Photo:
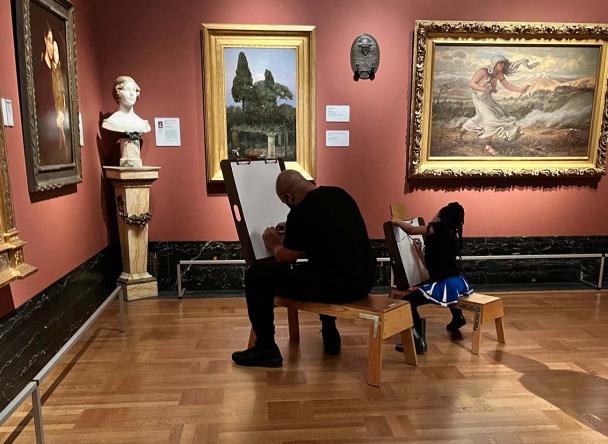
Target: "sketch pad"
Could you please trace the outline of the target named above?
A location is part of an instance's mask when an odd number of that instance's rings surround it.
[[[403,290],[417,285],[429,279],[428,271],[417,253],[413,243],[413,239],[418,239],[424,248],[424,237],[421,235],[409,235],[398,226],[389,221],[384,224],[384,229],[387,245],[391,258],[391,262],[395,283],[398,289]],[[404,221],[415,226],[424,226],[424,220],[421,218],[413,218]]]
[[[272,256],[273,253],[266,248],[263,241],[262,234],[267,227],[274,227],[280,222],[286,221],[289,208],[278,199],[275,189],[276,177],[285,169],[283,159],[262,159],[260,160],[222,160],[220,164],[222,171],[234,221],[243,250],[243,254],[247,264]]]

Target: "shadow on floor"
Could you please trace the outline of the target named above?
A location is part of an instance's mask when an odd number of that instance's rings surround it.
[[[608,437],[608,380],[588,373],[568,370],[554,370],[539,362],[519,355],[515,355],[498,349],[494,354],[494,359],[499,363],[521,374],[520,381],[528,391],[552,404],[576,420],[602,434]]]

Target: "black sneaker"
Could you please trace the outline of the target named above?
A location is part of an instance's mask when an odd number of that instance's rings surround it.
[[[275,344],[270,348],[263,348],[256,344],[252,347],[246,350],[235,352],[232,355],[232,359],[237,365],[246,366],[270,367],[273,368],[282,367],[283,358],[277,345]]]
[[[338,330],[334,325],[333,327],[323,326],[321,331],[322,335],[324,349],[327,354],[332,355],[336,355],[340,353],[341,345],[341,338]]]

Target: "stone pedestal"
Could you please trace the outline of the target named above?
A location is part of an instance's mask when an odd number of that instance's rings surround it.
[[[120,239],[123,270],[117,282],[122,286],[128,301],[158,296],[157,280],[147,272],[148,241],[148,223],[152,216],[149,211],[149,194],[152,183],[158,179],[160,167],[144,167],[136,168],[104,166],[106,177],[114,185]]]

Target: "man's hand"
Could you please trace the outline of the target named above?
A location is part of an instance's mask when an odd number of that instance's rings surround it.
[[[276,227],[268,227],[264,232],[262,237],[266,246],[269,250],[273,250],[275,246],[278,246],[282,245],[283,237],[282,235],[278,233]]]

